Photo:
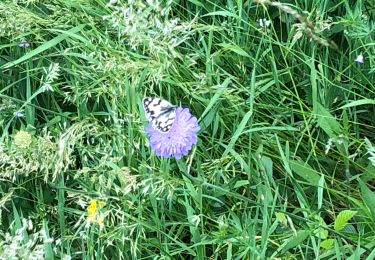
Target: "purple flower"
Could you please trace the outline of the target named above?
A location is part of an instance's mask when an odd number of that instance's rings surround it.
[[[178,159],[188,154],[192,147],[192,145],[197,143],[197,137],[196,133],[198,132],[200,128],[197,122],[197,118],[191,115],[188,108],[177,107],[176,112],[176,116],[172,126],[169,131],[164,133],[157,130],[152,126],[152,123],[149,123],[145,129],[148,134],[149,138],[149,142],[152,149],[156,155],[161,156],[166,158],[170,157],[174,157]]]
[[[30,46],[30,43],[25,40],[21,40],[23,41],[19,42],[18,46],[19,44],[19,47],[24,48],[26,48]]]

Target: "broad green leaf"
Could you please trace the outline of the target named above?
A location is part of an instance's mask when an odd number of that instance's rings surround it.
[[[320,173],[311,168],[308,164],[304,164],[298,161],[292,160],[290,160],[289,163],[290,166],[293,171],[308,182],[309,183],[314,186],[318,186],[320,179]]]
[[[375,179],[375,166],[371,164],[368,164],[366,168],[364,170],[363,168],[363,173],[361,177],[361,179],[365,182],[369,180]]]
[[[200,1],[196,0],[187,0],[190,2],[196,5],[204,8],[205,7]]]
[[[322,227],[320,227],[316,230],[314,231],[317,232],[316,235],[318,237],[321,239],[326,239],[328,236],[328,230],[327,230]]]
[[[339,213],[336,219],[334,224],[334,228],[336,231],[340,231],[341,230],[346,226],[348,222],[357,212],[358,211],[344,210]]]
[[[327,240],[323,240],[320,244],[320,248],[321,246],[322,248],[327,250],[331,248],[332,248],[333,244],[335,241],[335,239],[325,239]]]
[[[234,188],[238,188],[244,186],[249,185],[249,181],[247,180],[240,180],[236,182],[234,186]]]
[[[310,236],[311,232],[308,230],[299,230],[296,235],[291,237],[288,241],[284,246],[282,250],[282,253],[284,253],[288,250],[297,246],[301,244],[306,238]]]
[[[363,105],[375,105],[375,99],[363,99],[359,100],[353,101],[345,105],[340,107],[340,109],[344,109],[345,108],[358,106]]]
[[[265,172],[269,179],[272,183],[273,184],[274,184],[273,171],[273,162],[271,158],[267,156],[262,156],[261,161],[263,165]]]
[[[278,221],[284,225],[287,225],[287,220],[285,214],[281,212],[277,212],[275,213],[276,217],[277,221]]]
[[[360,179],[358,179],[360,186],[363,199],[364,203],[366,204],[370,211],[372,216],[373,220],[375,220],[375,193],[369,189],[365,183]]]
[[[349,234],[349,233],[354,235],[358,234],[356,227],[353,226],[355,225],[348,223],[341,231]]]
[[[334,116],[331,115],[321,104],[317,103],[316,106],[316,114],[318,126],[322,128],[325,133],[331,138],[333,138],[338,135],[341,131],[341,126]]]
[[[244,50],[240,47],[236,45],[232,44],[223,43],[219,44],[218,45],[222,47],[226,50],[229,50],[242,56],[250,58],[250,55]]]
[[[327,225],[322,217],[318,215],[316,215],[313,217],[317,222],[314,221],[313,223],[307,223],[307,225],[313,228],[315,228],[314,231],[314,235],[319,238],[323,240],[327,238],[328,236],[328,234]]]

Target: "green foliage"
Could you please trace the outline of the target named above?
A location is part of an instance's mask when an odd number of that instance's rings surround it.
[[[339,231],[343,229],[347,224],[350,219],[357,214],[357,211],[345,210],[343,210],[338,214],[334,224],[334,229],[337,231]]]
[[[0,258],[45,259],[138,259],[142,258],[181,259],[322,259],[372,259],[375,254],[375,207],[374,203],[375,153],[374,109],[375,91],[374,6],[367,1],[225,1],[167,1],[3,0],[0,4]],[[150,149],[144,129],[146,122],[141,103],[144,96],[157,96],[186,107],[199,119],[198,144],[181,160],[157,158]],[[365,58],[360,64],[359,55]]]

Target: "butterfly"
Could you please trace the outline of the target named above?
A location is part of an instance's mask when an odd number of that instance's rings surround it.
[[[153,97],[145,97],[143,100],[143,105],[146,117],[149,122],[151,122],[153,127],[157,130],[163,133],[167,133],[171,128],[174,122],[176,116],[176,112],[177,106],[173,105],[167,101],[159,98]]]

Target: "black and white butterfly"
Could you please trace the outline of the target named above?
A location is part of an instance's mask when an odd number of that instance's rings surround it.
[[[143,99],[143,104],[145,112],[145,116],[150,123],[151,121],[153,128],[163,133],[167,133],[171,128],[174,122],[176,116],[176,112],[177,106],[173,105],[167,101],[159,98],[153,97],[147,97]]]

